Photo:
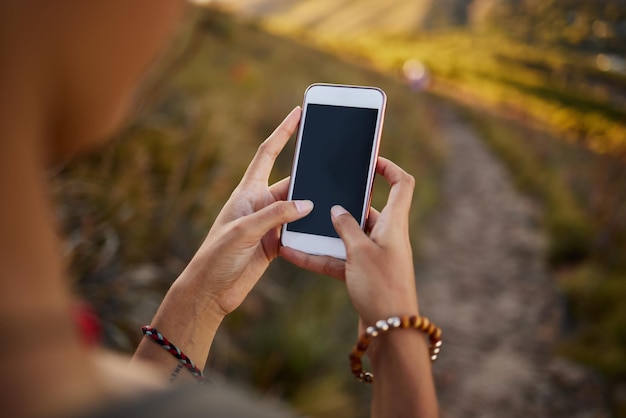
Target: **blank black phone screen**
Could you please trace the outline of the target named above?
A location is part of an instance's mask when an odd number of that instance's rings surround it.
[[[307,217],[286,225],[288,231],[333,237],[338,237],[330,219],[330,208],[335,205],[341,205],[352,214],[360,224],[366,194],[369,166],[375,135],[378,112],[377,109],[314,104],[308,104],[306,114],[292,196],[293,200],[310,199],[314,204],[314,209]]]

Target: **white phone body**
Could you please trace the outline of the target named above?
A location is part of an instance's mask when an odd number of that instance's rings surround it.
[[[372,87],[320,84],[312,84],[305,92],[301,119],[298,132],[287,200],[311,199],[315,205],[313,211],[303,219],[282,226],[281,245],[307,253],[317,255],[326,255],[342,259],[346,259],[346,249],[331,223],[330,208],[337,204],[347,209],[357,220],[363,230],[368,215],[386,104],[386,95],[382,90]]]

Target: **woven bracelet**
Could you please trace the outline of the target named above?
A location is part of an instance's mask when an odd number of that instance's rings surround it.
[[[180,363],[189,370],[192,375],[201,383],[205,383],[206,381],[204,376],[201,370],[199,370],[192,360],[187,357],[183,352],[166,338],[157,330],[150,326],[143,326],[142,329],[143,334],[158,344],[176,358],[177,358]]]
[[[442,344],[441,337],[442,333],[441,329],[424,317],[415,315],[411,316],[397,316],[391,317],[385,320],[378,320],[374,326],[368,327],[363,335],[361,336],[349,355],[351,371],[358,380],[365,383],[372,383],[374,376],[371,372],[368,372],[363,369],[362,358],[369,346],[372,340],[379,335],[398,328],[405,329],[412,328],[424,332],[429,338],[429,350],[431,361],[435,361],[440,351]]]

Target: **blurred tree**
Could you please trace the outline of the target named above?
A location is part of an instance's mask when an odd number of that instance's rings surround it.
[[[606,51],[620,54],[626,51],[626,0],[599,0],[591,2],[583,0],[510,0],[506,1],[486,0],[474,0],[471,5],[471,18],[475,24],[492,26],[500,29],[520,40],[530,43],[547,43],[594,51]]]

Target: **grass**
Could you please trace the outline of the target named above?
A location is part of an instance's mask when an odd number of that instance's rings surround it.
[[[595,68],[595,54],[575,51],[552,45],[529,45],[511,38],[503,32],[492,29],[473,30],[467,29],[452,29],[412,34],[388,34],[375,29],[362,33],[336,35],[331,31],[318,31],[313,28],[304,29],[296,23],[279,14],[266,19],[263,24],[271,31],[300,38],[342,55],[348,54],[370,63],[385,72],[399,74],[403,63],[409,59],[416,59],[424,63],[435,79],[434,89],[457,98],[466,96],[493,109],[507,108],[539,121],[559,135],[582,143],[595,152],[624,156],[626,148],[626,113],[623,106],[626,76],[618,73],[607,73]]]
[[[560,283],[567,293],[569,297],[571,311],[578,321],[576,335],[562,347],[563,353],[584,363],[592,365],[610,379],[616,382],[623,382],[626,377],[626,305],[622,302],[626,296],[626,282],[624,273],[607,272],[603,266],[597,264],[589,263],[574,270],[562,272],[559,276]]]
[[[265,33],[254,25],[240,22],[228,14],[197,10],[169,52],[152,72],[150,83],[145,84],[137,114],[117,137],[98,153],[73,162],[52,177],[59,218],[66,234],[66,253],[77,290],[94,305],[104,322],[106,345],[130,353],[139,341],[141,325],[149,322],[165,291],[193,255],[225,201],[238,182],[257,147],[293,107],[301,103],[304,89],[315,81],[379,86],[388,93],[389,104],[380,153],[394,160],[417,177],[417,190],[411,216],[412,236],[417,236],[423,217],[435,207],[443,151],[439,143],[437,125],[429,116],[428,103],[409,92],[404,85],[373,71],[357,67],[328,54]],[[210,369],[255,387],[269,396],[281,397],[306,416],[360,417],[368,412],[367,391],[352,379],[346,358],[355,339],[357,320],[342,283],[297,269],[278,259],[241,307],[228,318],[218,334],[209,359]],[[272,178],[276,181],[289,173],[293,149],[292,143],[278,158]],[[374,207],[383,207],[388,187],[378,179],[375,186]]]

